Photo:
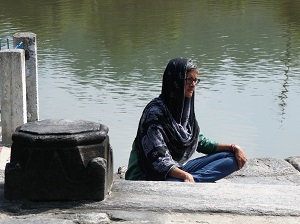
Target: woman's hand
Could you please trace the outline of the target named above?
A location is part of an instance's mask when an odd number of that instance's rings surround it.
[[[182,170],[176,167],[177,168],[174,168],[171,172],[170,170],[169,176],[180,179],[183,179],[184,182],[195,182],[193,176],[189,173]]]
[[[247,160],[247,159],[241,147],[237,145],[236,144],[233,148],[235,153],[235,155],[238,165],[238,170],[239,170],[243,167]]]
[[[239,170],[243,167],[247,160],[247,159],[241,147],[237,145],[231,144],[229,144],[219,143],[217,149],[218,152],[225,151],[230,151],[235,153],[235,157],[237,162],[238,167],[238,171]]]
[[[195,182],[193,177],[190,173],[186,173],[186,175],[184,179],[183,178],[184,182]]]

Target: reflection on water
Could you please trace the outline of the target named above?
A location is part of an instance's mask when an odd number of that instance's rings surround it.
[[[299,14],[300,2],[289,0],[261,1],[237,0],[221,1],[187,1],[183,4],[178,0],[170,2],[155,0],[147,2],[123,1],[90,1],[52,0],[45,2],[35,0],[6,2],[0,0],[0,38],[10,37],[17,32],[29,31],[37,34],[39,72],[40,119],[55,118],[84,119],[101,122],[110,128],[109,134],[114,151],[116,166],[126,164],[142,110],[149,100],[159,95],[163,71],[169,59],[180,56],[193,58],[200,67],[202,81],[196,92],[196,114],[202,131],[211,138],[223,142],[233,142],[241,145],[247,153],[248,157],[286,157],[298,154],[296,146],[297,125],[299,121],[300,103],[299,99],[300,93],[300,18]]]
[[[285,57],[283,60],[285,67],[286,67],[284,71],[284,78],[282,86],[282,89],[278,97],[279,97],[280,101],[279,102],[279,106],[281,110],[280,116],[281,115],[280,123],[283,123],[284,118],[285,114],[286,100],[288,97],[288,89],[289,83],[288,85],[289,74],[289,70],[291,62],[291,35],[292,35],[290,31],[290,24],[287,25],[286,36],[287,39],[286,44],[286,48]]]

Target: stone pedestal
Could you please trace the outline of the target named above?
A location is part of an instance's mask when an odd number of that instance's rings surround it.
[[[78,120],[74,121],[66,120],[44,120],[24,124],[15,131],[12,136],[11,157],[10,163],[7,163],[5,170],[5,180],[4,197],[9,200],[22,200],[24,199],[38,201],[86,200],[103,200],[109,192],[111,188],[113,179],[113,157],[112,150],[109,143],[108,128],[104,125],[92,122]]]

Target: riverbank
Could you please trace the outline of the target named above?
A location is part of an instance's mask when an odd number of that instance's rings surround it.
[[[4,162],[10,157],[10,147],[2,147],[0,154],[1,161],[0,166],[0,223],[10,224],[21,223],[80,223],[84,224],[91,223],[217,223],[300,223],[300,175],[299,171],[300,163],[300,157],[291,157],[287,159],[265,158],[250,159],[242,170],[216,183],[203,183],[199,184],[164,182],[127,181],[123,179],[126,168],[120,168],[114,179],[114,183],[111,192],[104,201],[50,202],[10,201],[4,199],[4,172],[5,166]]]

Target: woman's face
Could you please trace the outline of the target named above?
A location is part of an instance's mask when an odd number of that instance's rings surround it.
[[[190,71],[186,73],[186,77],[185,92],[185,97],[190,98],[192,97],[195,87],[198,83],[199,82],[198,79],[198,74],[197,70],[190,70]]]

